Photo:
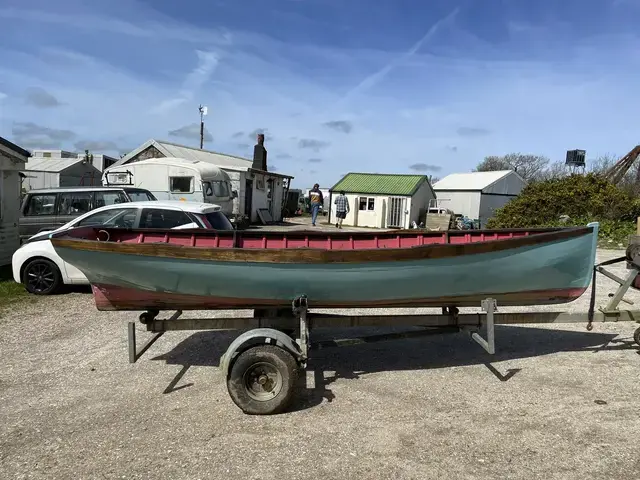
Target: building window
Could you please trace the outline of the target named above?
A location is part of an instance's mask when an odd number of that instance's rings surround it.
[[[375,198],[373,197],[360,197],[359,200],[359,210],[362,211],[373,211],[375,208]]]
[[[43,157],[46,158],[50,158],[51,156],[51,152],[43,152]]]
[[[192,184],[195,177],[170,177],[170,191],[173,193],[193,193]]]

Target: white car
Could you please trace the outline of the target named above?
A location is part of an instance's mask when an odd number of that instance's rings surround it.
[[[49,238],[49,234],[76,227],[96,225],[120,228],[168,228],[172,229],[201,228],[220,230],[234,230],[233,226],[222,212],[220,206],[212,204],[180,201],[141,201],[109,205],[92,210],[56,229],[39,233],[31,237],[13,254],[12,261],[13,278],[15,282],[24,284],[27,291],[34,294],[47,295],[57,292],[62,285],[77,284],[89,284],[88,280],[80,270],[62,260],[56,253]]]

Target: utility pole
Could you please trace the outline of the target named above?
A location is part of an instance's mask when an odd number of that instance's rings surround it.
[[[203,149],[204,137],[204,116],[206,116],[209,109],[205,106],[200,105],[199,107],[200,117],[200,149]]]

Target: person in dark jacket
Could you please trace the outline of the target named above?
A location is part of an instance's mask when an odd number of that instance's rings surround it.
[[[323,204],[324,200],[323,195],[319,188],[319,184],[315,183],[313,187],[309,194],[310,199],[310,203],[312,218],[312,225],[316,227],[316,221],[318,213],[320,208]]]

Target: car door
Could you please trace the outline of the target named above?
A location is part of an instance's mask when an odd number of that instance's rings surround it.
[[[70,225],[70,228],[92,226],[107,226],[113,228],[133,228],[137,223],[138,215],[141,209],[134,207],[128,207],[124,206],[121,208],[114,208],[98,211]],[[65,262],[64,265],[69,279],[71,283],[86,283],[86,277],[81,271],[72,265]]]
[[[20,237],[23,240],[32,236],[43,230],[52,230],[58,227],[56,219],[56,211],[57,193],[38,193],[36,194],[28,194],[24,204],[20,220]]]
[[[58,212],[56,221],[57,223],[56,228],[57,228],[90,211],[93,209],[93,191],[80,191],[78,192],[60,192],[58,202]]]

